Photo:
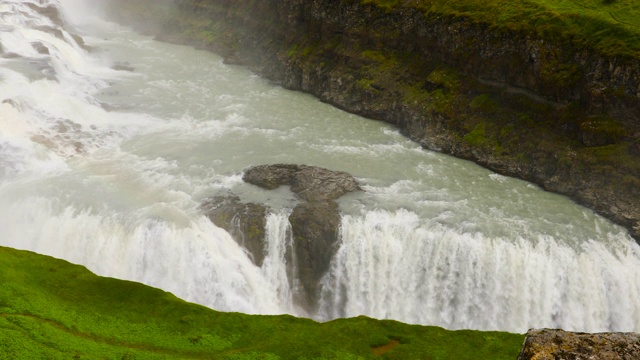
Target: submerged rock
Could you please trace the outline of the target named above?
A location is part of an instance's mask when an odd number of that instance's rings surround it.
[[[111,68],[115,70],[122,71],[126,71],[131,72],[135,71],[135,68],[127,62],[119,62],[115,64],[111,67]]]
[[[43,6],[41,5],[28,3],[27,6],[36,12],[46,17],[50,20],[57,26],[62,27],[64,23],[57,7],[53,5],[49,5]]]
[[[246,249],[255,264],[260,267],[263,263],[266,252],[265,229],[265,218],[267,210],[264,205],[253,203],[242,203],[239,197],[234,195],[216,196],[205,200],[201,207],[207,217],[217,226],[225,230],[242,246]]]
[[[586,359],[613,360],[625,360],[640,359],[640,334],[632,333],[599,333],[595,334],[585,333],[568,332],[561,330],[542,329],[528,331],[518,360],[577,360]]]

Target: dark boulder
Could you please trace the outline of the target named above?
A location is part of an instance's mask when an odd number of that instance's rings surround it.
[[[247,250],[253,261],[258,266],[262,266],[266,252],[265,226],[267,209],[264,205],[252,203],[242,203],[238,197],[234,195],[218,196],[206,199],[202,204],[201,207],[207,217],[217,226],[225,230],[242,246]]]
[[[299,171],[301,165],[289,164],[277,164],[273,165],[259,165],[247,169],[243,175],[243,181],[270,190],[275,189],[283,185],[290,185],[293,179],[293,175]]]
[[[50,52],[48,48],[41,42],[34,42],[31,44],[34,49],[40,54],[46,55],[50,55]]]
[[[562,330],[543,329],[528,331],[518,360],[577,360],[582,359],[623,360],[640,359],[640,334],[632,333],[599,333],[595,334],[568,332]]]
[[[252,167],[245,171],[243,178],[244,181],[267,189],[274,189],[282,185],[290,185],[292,191],[301,199],[307,201],[323,201],[336,199],[349,192],[360,190],[357,181],[349,174],[345,172],[328,170],[324,168],[311,166],[290,164],[275,164],[271,165],[261,165]]]

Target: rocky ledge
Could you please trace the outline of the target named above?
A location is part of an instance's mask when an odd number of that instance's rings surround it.
[[[600,333],[596,334],[569,332],[551,329],[529,330],[520,354],[516,360],[585,360],[589,359],[610,360],[631,360],[640,359],[640,334],[634,333]]]
[[[357,181],[348,173],[311,166],[291,164],[275,164],[251,167],[244,172],[243,180],[271,191],[281,186],[291,186],[291,190],[302,202],[295,206],[289,217],[291,228],[292,245],[285,254],[289,279],[299,281],[299,286],[292,286],[295,302],[311,313],[314,312],[320,290],[320,280],[326,272],[337,249],[341,215],[338,206],[334,200],[347,193],[360,190]],[[253,203],[243,203],[236,195],[209,197],[200,207],[213,223],[229,232],[238,243],[242,245],[257,266],[262,266],[268,247],[265,231],[265,217],[269,210],[265,205]]]

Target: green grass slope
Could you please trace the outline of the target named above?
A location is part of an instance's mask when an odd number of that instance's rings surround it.
[[[137,283],[96,276],[83,267],[42,255],[0,247],[0,359],[375,359],[515,359],[525,336],[499,332],[449,331],[436,327],[409,325],[393,321],[383,321],[362,317],[321,323],[289,316],[254,316],[235,313],[223,313],[183,301],[169,293]]]
[[[607,55],[619,55],[640,57],[640,1],[632,0],[409,0],[361,0],[367,3],[374,3],[380,6],[390,8],[398,6],[407,6],[419,8],[428,13],[461,16],[502,29],[525,31],[544,39],[555,40],[566,40],[595,50]]]

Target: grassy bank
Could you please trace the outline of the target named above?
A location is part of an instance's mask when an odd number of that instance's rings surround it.
[[[435,327],[408,325],[393,321],[381,321],[363,317],[321,323],[289,316],[257,316],[217,312],[201,306],[185,302],[166,292],[135,283],[96,276],[83,267],[42,255],[0,247],[0,359],[374,359],[516,359],[523,339],[522,335],[496,332],[450,331]]]
[[[368,3],[374,3],[380,6],[390,8],[401,6],[417,7],[427,13],[448,15],[463,16],[477,22],[488,24],[497,29],[503,28],[528,32],[540,38],[555,41],[563,39],[593,49],[607,55],[622,55],[640,57],[640,2],[632,0],[455,0],[417,0],[411,1],[389,0],[362,0]]]

